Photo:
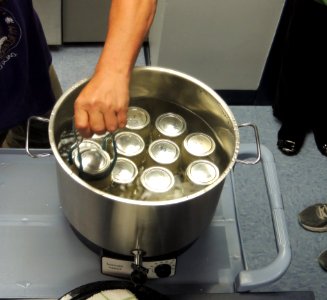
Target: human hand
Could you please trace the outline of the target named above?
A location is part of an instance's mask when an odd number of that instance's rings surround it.
[[[74,115],[75,127],[83,137],[88,138],[94,133],[101,134],[105,133],[106,131],[113,132],[119,128],[125,127],[127,120],[127,115],[129,100],[129,77],[117,73],[101,72],[96,72],[81,92],[75,102],[74,107]]]

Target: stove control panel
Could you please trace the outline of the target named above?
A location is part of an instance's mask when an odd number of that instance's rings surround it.
[[[147,269],[147,277],[150,279],[154,279],[161,278],[170,277],[175,275],[176,263],[176,259],[165,259],[167,260],[149,261],[143,261],[142,266]],[[102,274],[120,277],[129,277],[133,270],[132,266],[133,262],[127,260],[115,259],[107,257],[102,257]]]

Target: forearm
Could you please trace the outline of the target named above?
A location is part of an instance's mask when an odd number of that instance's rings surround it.
[[[96,68],[96,72],[115,73],[121,74],[123,76],[129,76],[129,74],[134,65],[140,49],[145,38],[148,32],[154,17],[156,6],[156,0],[112,0],[108,22],[108,30],[104,47]]]
[[[90,137],[94,133],[102,134],[107,131],[113,132],[118,128],[122,128],[126,125],[129,100],[129,85],[130,75],[139,51],[153,21],[156,7],[156,0],[112,0],[111,5],[108,23],[108,31],[103,49],[93,75],[88,83],[83,89],[77,98],[74,105],[75,119],[75,126],[83,137]]]

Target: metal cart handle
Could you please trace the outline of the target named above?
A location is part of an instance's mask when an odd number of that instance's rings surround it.
[[[261,150],[263,169],[265,176],[266,183],[272,215],[273,223],[275,234],[278,254],[274,261],[267,266],[256,270],[245,270],[240,272],[235,279],[235,289],[239,292],[245,292],[273,282],[279,279],[286,271],[291,261],[291,250],[288,235],[281,194],[278,181],[273,155],[266,147],[262,145]],[[253,144],[244,144],[240,152],[240,156],[253,156],[256,150]]]

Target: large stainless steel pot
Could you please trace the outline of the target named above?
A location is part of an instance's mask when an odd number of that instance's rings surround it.
[[[200,81],[179,72],[157,67],[136,67],[133,73],[130,89],[130,98],[146,98],[151,100],[154,107],[160,103],[156,100],[173,102],[191,111],[204,120],[212,128],[220,142],[219,148],[221,159],[219,167],[221,174],[219,180],[199,192],[183,198],[161,201],[142,201],[125,199],[108,194],[94,188],[75,175],[60,156],[57,147],[61,131],[73,118],[73,103],[88,80],[81,81],[69,89],[57,102],[51,114],[49,126],[49,132],[51,147],[56,159],[57,165],[58,188],[64,214],[72,226],[85,238],[101,248],[123,255],[131,255],[131,250],[142,249],[148,257],[165,255],[178,251],[194,242],[208,226],[211,221],[221,193],[226,175],[230,172],[235,163],[239,148],[239,133],[237,124],[231,111],[217,93]]]

